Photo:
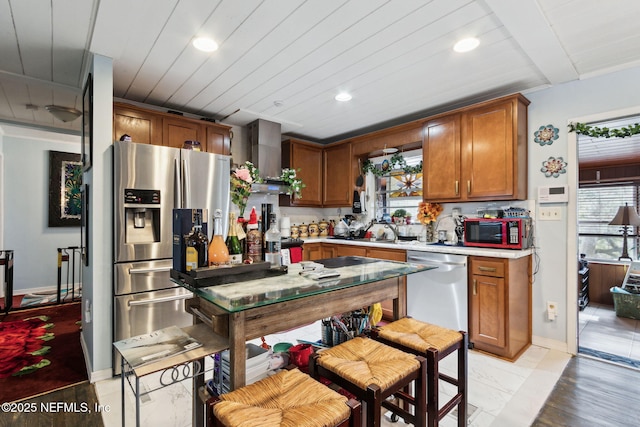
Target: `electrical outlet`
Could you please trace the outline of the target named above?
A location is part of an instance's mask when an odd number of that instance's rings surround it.
[[[558,312],[557,303],[552,301],[547,301],[547,310],[548,320],[551,321],[555,320],[558,314]]]
[[[558,221],[562,219],[561,208],[559,207],[540,207],[538,211],[538,218],[541,220],[556,220]]]

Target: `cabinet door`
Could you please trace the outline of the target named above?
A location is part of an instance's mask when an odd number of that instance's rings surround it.
[[[353,169],[351,150],[351,144],[341,144],[334,147],[329,147],[324,149],[324,160],[323,179],[324,183],[323,198],[323,205],[327,207],[336,206],[336,207],[351,206],[353,193],[355,184],[352,175],[352,167]]]
[[[204,135],[202,126],[198,123],[194,123],[190,121],[177,118],[164,117],[163,120],[163,145],[178,148],[182,148],[184,144],[184,141],[193,140],[203,142]],[[204,151],[206,148],[202,147]]]
[[[367,257],[367,248],[363,246],[359,246],[343,245],[335,245],[335,257],[348,256],[354,256]]]
[[[206,136],[205,140],[207,146],[202,149],[210,153],[230,155],[230,135],[228,130],[211,124],[204,125],[206,132],[205,131]]]
[[[122,106],[114,105],[113,127],[113,140],[119,140],[125,134],[129,135],[135,143],[162,145],[161,130],[160,125],[161,121],[160,117],[151,112],[140,111]]]
[[[427,122],[424,127],[423,156],[423,168],[425,175],[424,184],[424,199],[428,201],[451,200],[457,200],[461,198],[461,173],[460,152],[461,148],[460,135],[460,116],[456,114]]]
[[[368,258],[369,257],[397,261],[406,261],[406,251],[402,250],[398,250],[377,248],[368,248],[367,253]],[[383,314],[383,319],[390,321],[394,320],[393,313],[393,300],[388,300],[386,301],[381,301],[381,303]],[[406,283],[406,276],[401,279]]]
[[[296,206],[322,206],[322,147],[292,142],[290,148],[290,167],[297,170],[296,174],[302,179],[305,186],[302,190],[300,199],[296,198],[292,199],[292,204]]]
[[[328,258],[335,258],[336,256],[336,245],[329,244],[325,243],[322,243],[322,247],[321,248],[322,250],[321,259]]]
[[[485,199],[494,197],[503,198],[508,198],[514,195],[514,154],[513,101],[508,101],[465,112],[463,116],[463,147],[462,156],[463,190],[468,200],[479,199]]]
[[[506,348],[506,321],[505,278],[476,275],[472,275],[469,292],[471,301],[470,314],[471,314],[470,335],[471,341],[475,343],[482,343],[491,345],[495,347]]]
[[[303,260],[307,261],[311,261],[323,258],[322,249],[322,243],[308,243],[303,245]]]

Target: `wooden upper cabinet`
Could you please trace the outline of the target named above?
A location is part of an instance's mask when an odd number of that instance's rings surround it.
[[[530,102],[520,94],[487,102],[427,121],[424,127],[424,136],[423,149],[427,180],[424,200],[434,202],[463,201],[512,200],[524,200],[527,196],[527,106]]]
[[[231,137],[229,129],[223,128],[206,122],[202,125],[205,127],[205,132],[206,152],[229,155],[230,151]]]
[[[302,180],[305,185],[301,192],[302,198],[293,198],[290,205],[297,206],[322,206],[322,190],[323,186],[322,177],[322,146],[294,139],[290,139],[282,142],[282,168],[288,168],[295,169],[298,177]]]
[[[184,144],[184,141],[191,140],[199,141],[202,145],[204,142],[204,130],[200,123],[194,123],[190,121],[187,121],[179,117],[174,118],[170,117],[165,117],[163,120],[163,145],[178,148],[182,148]],[[207,151],[206,147],[202,147],[202,151]]]
[[[185,140],[196,140],[200,142],[202,151],[226,155],[230,154],[230,127],[225,125],[143,108],[123,103],[114,103],[114,119],[113,140],[119,140],[124,133],[130,135],[133,142],[182,148]]]
[[[323,206],[330,207],[340,207],[351,206],[354,188],[353,165],[353,159],[350,142],[324,148],[324,157],[323,180],[324,184],[323,197]]]
[[[127,104],[118,104],[114,104],[113,129],[113,140],[119,140],[125,134],[130,136],[133,142],[147,144],[154,144],[158,145],[162,144],[161,131],[161,120],[155,113],[142,110],[129,108]]]
[[[429,121],[424,125],[423,162],[423,176],[425,176],[423,190],[425,199],[429,201],[440,200],[455,200],[460,199],[461,164],[460,114],[452,115]]]

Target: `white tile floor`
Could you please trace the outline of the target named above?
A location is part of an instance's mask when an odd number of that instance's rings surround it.
[[[640,320],[636,320],[622,317],[617,317],[614,308],[611,306],[601,305],[590,303],[584,310],[579,313],[579,346],[633,359],[640,360]]]
[[[474,351],[469,351],[468,376],[469,403],[478,408],[469,415],[468,425],[477,427],[498,426],[518,427],[530,425],[560,376],[570,357],[568,354],[535,346],[531,346],[515,363],[508,362]],[[191,425],[191,400],[190,383],[186,381],[162,389],[147,395],[141,405],[141,426],[174,426],[178,427]],[[120,377],[96,383],[96,389],[100,405],[110,405],[110,412],[103,412],[103,419],[106,427],[121,426]],[[279,342],[296,343],[297,338],[316,342],[320,337],[320,325],[316,323],[305,327],[267,337],[268,344],[273,345]],[[126,388],[126,426],[135,426],[134,398],[131,390]],[[441,361],[441,370],[451,375],[455,375],[456,367],[456,358],[452,355]],[[445,395],[452,395],[453,387],[448,384],[441,383],[441,392]],[[440,424],[444,427],[456,425],[455,419],[450,415]],[[405,425],[401,421],[393,424],[387,421],[384,425],[400,427]],[[157,376],[151,375],[145,378],[145,382],[158,380]],[[259,344],[259,339],[252,342]]]

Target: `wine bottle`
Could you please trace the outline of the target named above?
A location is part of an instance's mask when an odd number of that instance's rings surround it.
[[[235,215],[232,211],[229,215],[229,222],[228,233],[226,241],[226,246],[228,250],[229,256],[229,260],[231,264],[242,264],[243,260],[243,254],[242,249],[236,230],[237,225]]]
[[[208,249],[208,262],[209,266],[216,266],[229,263],[229,253],[222,235],[222,212],[219,208],[215,210],[213,218],[213,234]]]
[[[250,216],[249,222],[247,226],[247,250],[246,259],[250,259],[254,262],[262,262],[262,233],[260,232],[257,217],[257,213],[255,207],[253,207]]]
[[[277,225],[276,216],[273,212],[270,217],[270,226],[265,235],[265,261],[270,262],[272,267],[279,267],[281,264],[281,256],[280,252],[281,244],[281,235]]]
[[[185,253],[186,263],[186,272],[197,269],[198,268],[207,266],[207,237],[202,232],[202,220],[199,212],[195,211],[194,214],[194,224],[190,234],[185,237],[186,255]]]

